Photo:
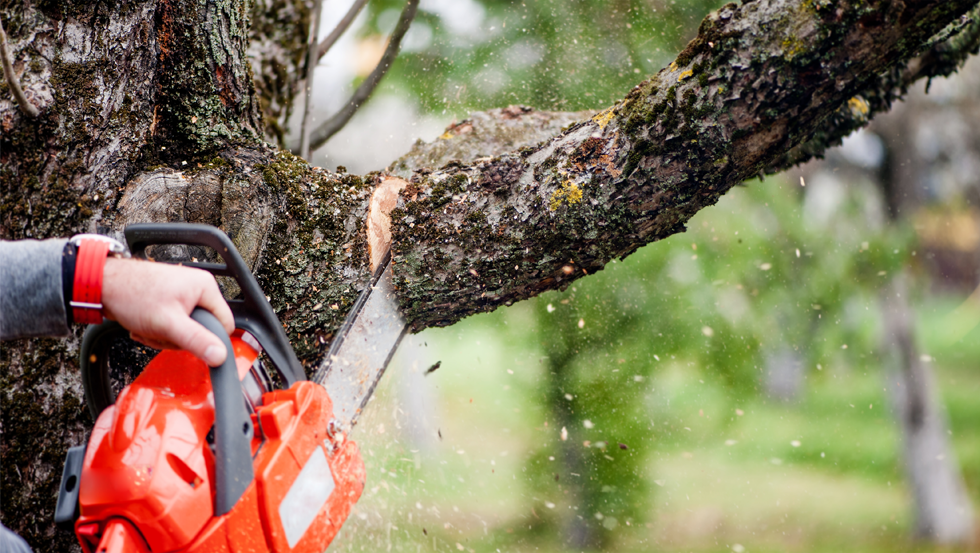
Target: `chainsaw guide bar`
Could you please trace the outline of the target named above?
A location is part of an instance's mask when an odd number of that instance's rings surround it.
[[[361,411],[365,407],[406,331],[406,324],[398,309],[392,275],[391,256],[388,252],[369,285],[357,300],[312,380],[324,386],[332,397],[336,426],[331,432],[340,431],[348,435],[353,428]]]

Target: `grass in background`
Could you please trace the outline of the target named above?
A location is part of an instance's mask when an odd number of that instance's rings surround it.
[[[647,383],[655,398],[651,413],[656,422],[654,458],[647,477],[656,484],[652,516],[634,527],[620,527],[624,535],[617,549],[624,551],[747,551],[931,551],[910,543],[910,501],[899,460],[899,438],[878,371],[828,368],[810,373],[804,397],[795,403],[772,402],[759,397],[733,401],[723,383],[693,368],[674,363]],[[493,314],[473,318],[451,328],[426,332],[415,340],[429,342],[419,372],[441,359],[441,368],[423,380],[437,395],[439,413],[422,441],[413,443],[399,428],[415,415],[404,411],[399,395],[412,370],[396,361],[354,436],[361,445],[368,468],[368,487],[333,548],[337,551],[487,551],[562,551],[552,537],[531,534],[529,528],[551,500],[528,495],[524,467],[529,450],[545,433],[559,430],[541,426],[542,414],[526,397],[540,375],[537,354],[500,341],[492,330],[504,317]],[[980,433],[977,428],[980,372],[969,367],[980,360],[974,353],[979,335],[975,330],[959,344],[940,350],[929,347],[934,338],[923,329],[924,351],[934,352],[936,375],[952,422],[953,442],[975,503],[980,499],[976,466],[980,458]],[[944,299],[923,303],[922,326],[938,323],[955,302]]]

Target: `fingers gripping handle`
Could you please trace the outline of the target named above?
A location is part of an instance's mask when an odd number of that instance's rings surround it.
[[[179,223],[143,223],[126,226],[125,236],[134,257],[146,258],[146,247],[153,245],[174,244],[196,245],[212,248],[226,264],[194,262],[184,262],[183,265],[206,270],[217,276],[229,276],[236,280],[242,292],[242,299],[228,301],[236,320],[236,327],[248,331],[258,340],[280,374],[289,386],[298,381],[306,380],[306,375],[289,342],[287,335],[260,287],[229,237],[217,228],[201,224]]]
[[[214,424],[216,489],[214,511],[215,517],[229,512],[254,479],[250,443],[253,433],[251,418],[246,410],[232,346],[229,338],[224,328],[214,315],[204,309],[196,308],[190,317],[221,339],[227,350],[225,362],[221,366],[209,368],[215,406],[215,420]]]

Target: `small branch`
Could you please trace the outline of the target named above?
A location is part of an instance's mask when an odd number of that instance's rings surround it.
[[[408,0],[406,5],[391,36],[387,47],[381,59],[376,67],[354,93],[350,99],[342,109],[314,131],[310,139],[312,151],[319,148],[330,138],[345,126],[360,107],[372,94],[391,66],[399,51],[401,42],[417,12],[419,0]]]
[[[22,111],[33,118],[39,116],[39,111],[26,97],[14,72],[12,59],[10,55],[5,32],[2,25],[2,20],[0,20],[0,61],[2,61],[4,75]]]
[[[304,112],[301,129],[300,157],[309,162],[310,154],[310,124],[312,88],[314,71],[319,59],[317,43],[321,14],[322,0],[314,0],[313,19],[311,33],[308,43],[308,49],[306,59],[305,93]]]
[[[317,58],[321,58],[326,54],[349,27],[366,4],[368,0],[356,0],[342,19],[326,39],[319,44]]]

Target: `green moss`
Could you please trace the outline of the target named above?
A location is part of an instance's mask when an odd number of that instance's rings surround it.
[[[469,223],[473,225],[486,225],[487,221],[486,215],[481,211],[472,211],[466,216],[465,220]]]
[[[364,179],[355,175],[331,175],[312,169],[301,159],[287,152],[279,151],[269,162],[261,166],[263,181],[284,201],[286,209],[277,219],[269,238],[258,278],[263,289],[272,299],[273,306],[286,328],[298,356],[305,361],[313,360],[327,345],[369,276],[367,244],[362,221],[358,218],[356,223],[341,215],[362,213],[372,190],[370,176]],[[347,275],[339,278],[331,271],[339,271]]]
[[[308,164],[300,158],[287,151],[280,150],[276,152],[274,159],[271,163],[258,165],[263,177],[263,181],[274,190],[284,195],[290,211],[289,215],[303,220],[307,214],[306,206],[307,202],[302,185],[311,170]]]

